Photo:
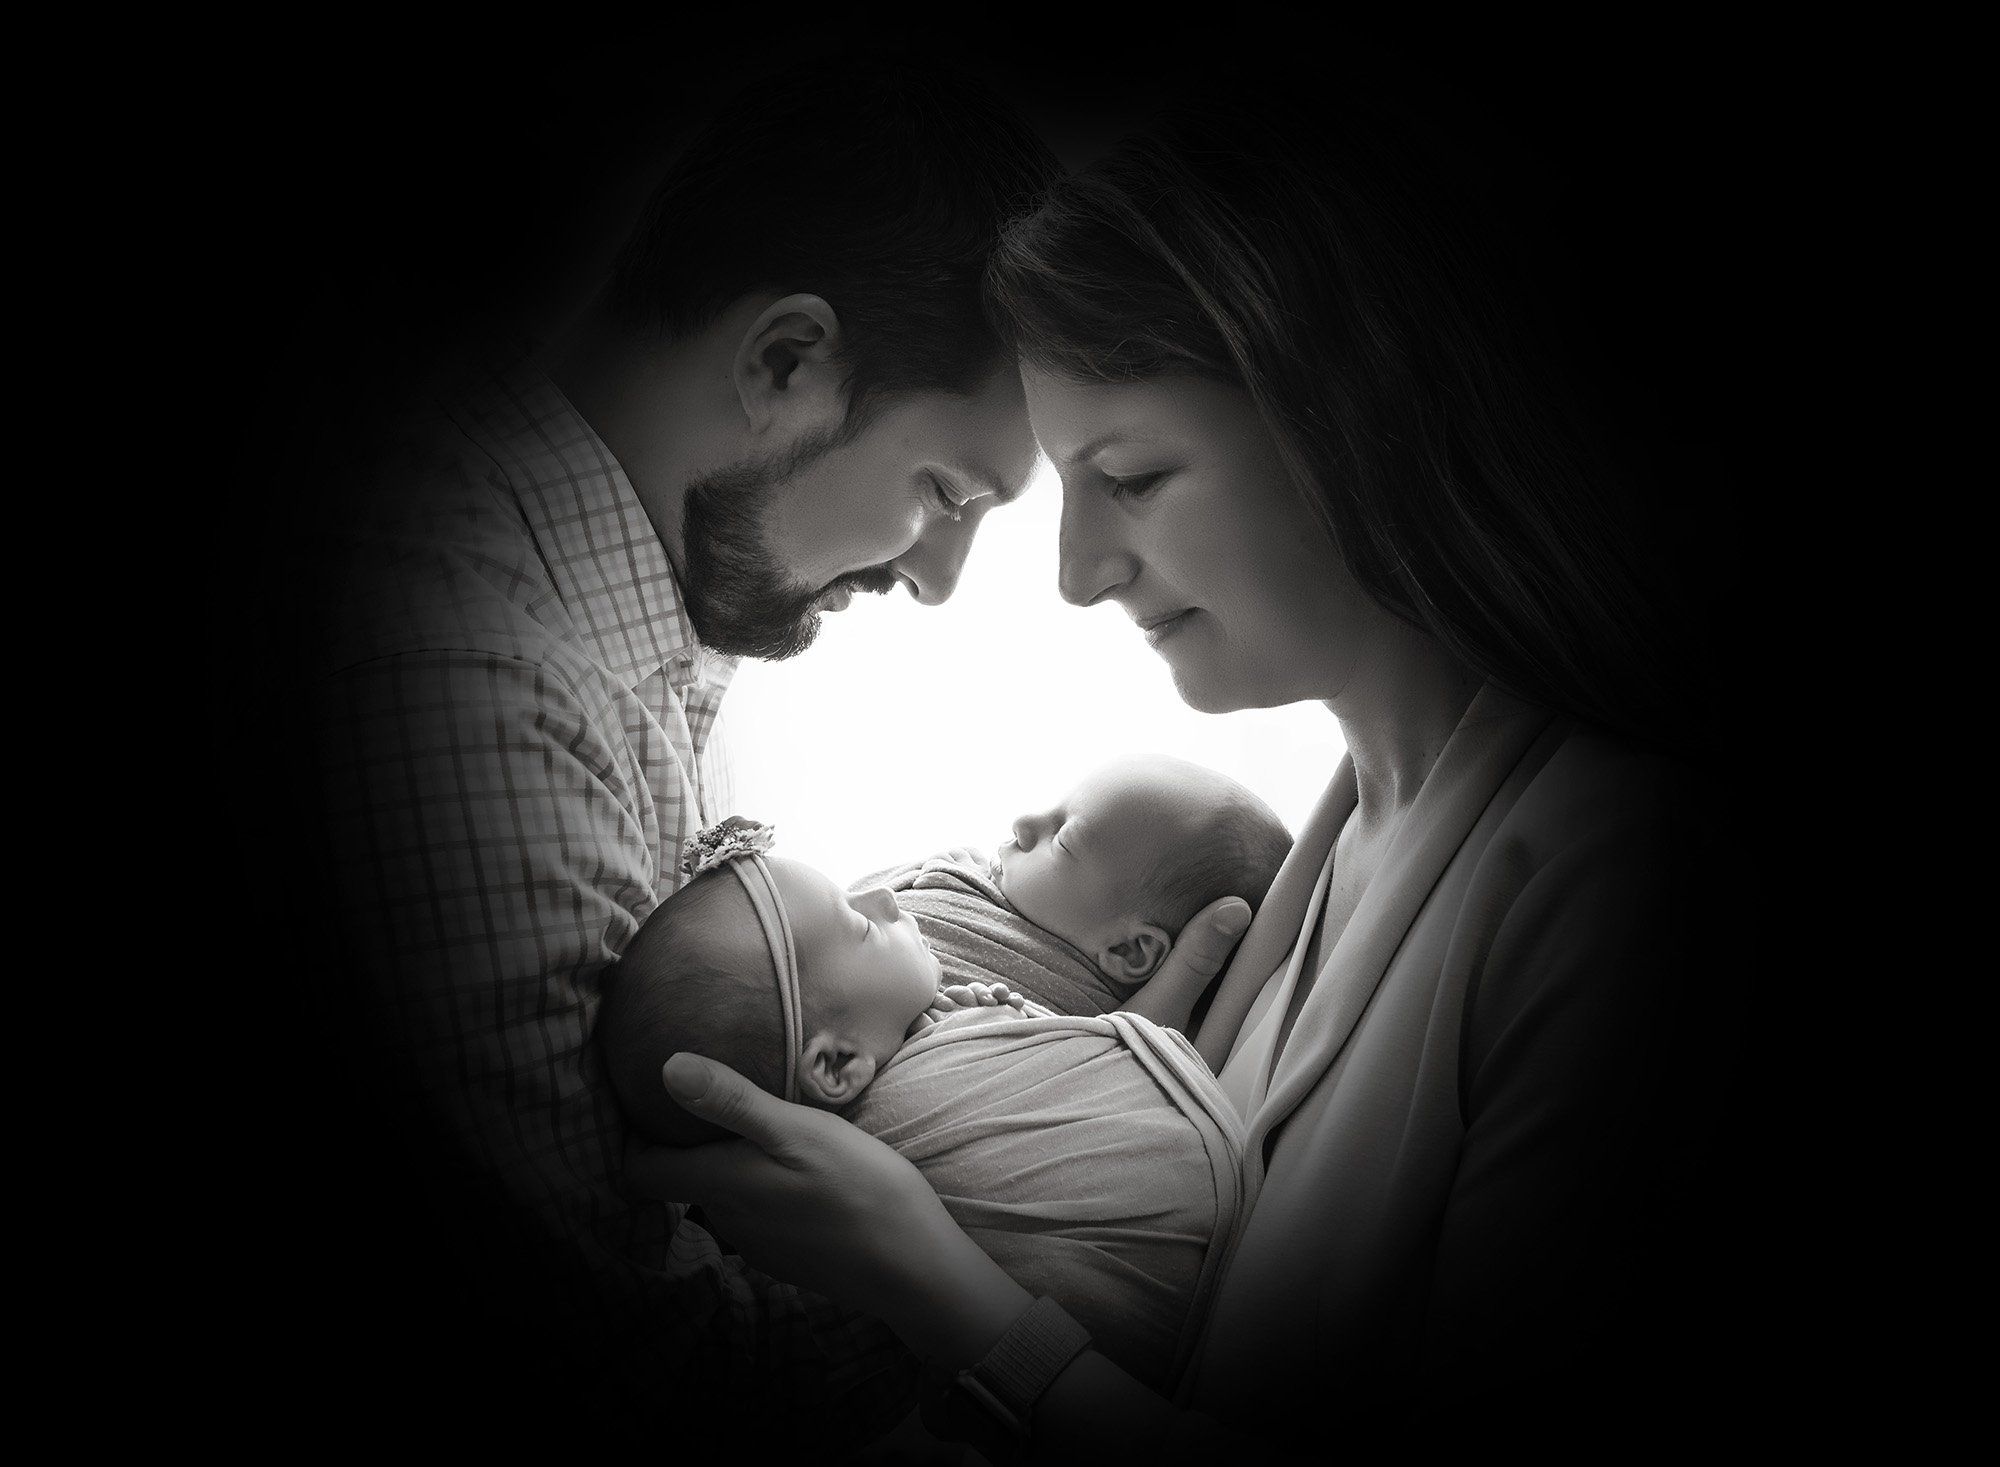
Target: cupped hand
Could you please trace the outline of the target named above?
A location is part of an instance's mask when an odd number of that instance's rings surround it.
[[[1194,1004],[1226,962],[1251,922],[1251,907],[1240,898],[1231,896],[1212,902],[1186,924],[1157,972],[1124,1003],[1123,1009],[1169,1027],[1186,1030]]]
[[[680,1107],[743,1138],[680,1149],[631,1140],[625,1154],[625,1180],[639,1194],[700,1205],[747,1261],[764,1272],[893,1321],[923,1291],[927,1259],[949,1249],[959,1234],[934,1192],[915,1167],[889,1147],[832,1113],[784,1102],[754,1086],[727,1065],[691,1054],[678,1054],[663,1067],[663,1081]]]

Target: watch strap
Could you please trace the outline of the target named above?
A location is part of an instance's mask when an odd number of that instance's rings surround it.
[[[1039,1297],[1010,1326],[982,1360],[956,1377],[956,1384],[1016,1437],[1028,1437],[1035,1404],[1067,1366],[1092,1343],[1088,1332],[1051,1298]]]

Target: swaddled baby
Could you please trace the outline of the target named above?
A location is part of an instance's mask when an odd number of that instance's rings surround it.
[[[918,922],[951,983],[999,982],[1061,1014],[1094,1014],[1125,1008],[1172,1027],[1186,1029],[1199,985],[1181,981],[1172,992],[1151,983],[1187,922],[1212,902],[1232,894],[1259,905],[1293,843],[1290,834],[1269,807],[1235,780],[1183,760],[1151,757],[1123,760],[1093,772],[1053,805],[1014,820],[1011,833],[991,858],[964,849],[864,877],[857,890],[885,884]]]
[[[648,917],[607,980],[597,1036],[627,1115],[653,1138],[682,1145],[720,1134],[676,1107],[659,1079],[664,1060],[683,1049],[722,1060],[773,1094],[841,1112],[916,1163],[966,1232],[1026,1287],[1064,1303],[1113,1359],[1163,1389],[1182,1369],[1235,1210],[1241,1127],[1216,1082],[1180,1035],[1134,1014],[1060,1016],[1033,1004],[992,1003],[992,990],[956,989],[957,1001],[939,992],[942,970],[914,921],[881,886],[851,892],[804,864],[768,854],[769,831],[734,819],[690,842],[692,880]],[[1173,943],[1162,928],[1159,956]]]

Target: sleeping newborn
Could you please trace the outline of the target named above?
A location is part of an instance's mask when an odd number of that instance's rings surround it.
[[[1188,921],[1212,902],[1232,894],[1257,907],[1293,843],[1279,818],[1246,787],[1214,771],[1179,760],[1153,757],[1121,761],[1092,773],[1050,808],[1019,817],[991,860],[966,849],[882,871],[856,884],[857,890],[886,885],[915,918],[952,983],[999,982],[1060,1013],[1093,1014],[1129,1007],[1160,1024],[1185,1029],[1198,992],[1144,991]]]
[[[990,988],[939,989],[943,975],[914,918],[881,886],[851,892],[804,864],[768,854],[769,830],[734,818],[690,841],[691,881],[652,912],[607,978],[596,1036],[627,1117],[653,1139],[685,1145],[722,1134],[675,1106],[659,1078],[665,1059],[683,1049],[716,1058],[779,1097],[842,1112],[916,1163],[962,1227],[1026,1287],[1063,1302],[1114,1360],[1164,1390],[1182,1370],[1235,1212],[1241,1128],[1219,1086],[1181,1036],[1135,1014],[1065,1017]]]

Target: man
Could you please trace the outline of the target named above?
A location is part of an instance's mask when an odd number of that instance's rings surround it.
[[[751,1418],[838,1445],[886,1425],[908,1400],[913,1364],[881,1327],[757,1275],[674,1208],[630,1198],[619,1183],[623,1127],[591,1040],[603,972],[647,913],[678,885],[681,841],[732,810],[717,712],[738,656],[791,657],[858,591],[906,589],[924,605],[949,598],[983,516],[1022,490],[1036,454],[1015,371],[982,319],[978,282],[998,229],[1053,172],[1053,158],[1021,123],[965,82],[887,77],[828,98],[769,89],[726,110],[678,157],[582,324],[551,353],[508,363],[425,422],[372,492],[336,523],[312,705],[348,994],[375,1019],[391,1124],[405,1139],[428,1225],[399,1197],[382,1253],[412,1252],[372,1302],[386,1334],[429,1331],[400,1368],[433,1409],[508,1426],[663,1421],[682,1443],[703,1419],[737,1428]]]

